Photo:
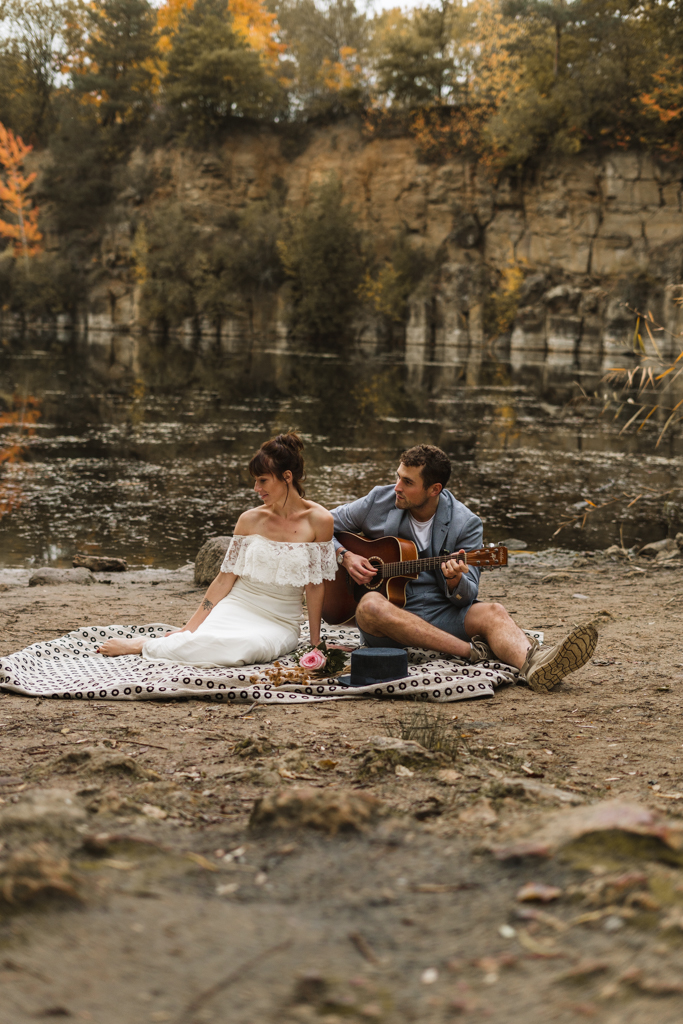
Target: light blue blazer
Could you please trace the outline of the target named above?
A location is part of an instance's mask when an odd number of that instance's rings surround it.
[[[406,608],[433,624],[450,631],[454,628],[456,618],[462,622],[462,610],[466,610],[477,598],[480,569],[472,568],[463,575],[457,587],[450,592],[445,578],[440,568],[435,571],[421,573],[417,580],[408,584]],[[394,485],[374,487],[366,496],[332,510],[335,534],[342,531],[361,533],[371,539],[387,536],[398,536],[417,541],[410,525],[411,518],[408,512],[395,508]],[[483,546],[483,528],[481,519],[453,496],[449,490],[443,490],[440,495],[433,527],[431,548],[427,554],[436,556],[444,551],[473,550]],[[335,535],[335,548],[342,546]]]

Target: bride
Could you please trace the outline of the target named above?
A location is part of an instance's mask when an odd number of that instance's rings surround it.
[[[248,465],[261,506],[241,514],[223,563],[196,612],[181,629],[159,638],[109,639],[98,648],[100,655],[113,656],[137,654],[150,661],[166,661],[200,666],[209,665],[234,666],[270,662],[298,646],[304,590],[306,594],[312,646],[318,646],[325,579],[333,580],[337,569],[333,540],[333,515],[320,505],[305,498],[302,482],[304,476],[303,443],[296,433],[288,432],[263,443]]]

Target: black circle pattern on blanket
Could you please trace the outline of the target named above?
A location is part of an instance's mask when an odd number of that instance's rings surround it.
[[[493,696],[496,687],[517,682],[518,670],[498,661],[483,661],[474,666],[460,659],[443,657],[425,649],[408,649],[408,674],[405,678],[351,689],[338,685],[335,680],[313,676],[302,682],[272,682],[273,665],[263,664],[228,668],[219,666],[198,668],[165,661],[149,661],[132,654],[108,659],[95,652],[104,639],[117,636],[157,638],[175,627],[156,623],[139,626],[118,625],[83,627],[57,639],[32,645],[0,660],[0,688],[26,696],[84,700],[141,700],[191,697],[232,704],[275,703],[301,703],[368,698],[391,699],[418,699],[439,703]],[[360,634],[356,628],[324,628],[324,640],[352,648],[360,647]],[[292,654],[278,659],[283,671],[297,668]],[[307,624],[301,630],[300,646],[309,643]]]

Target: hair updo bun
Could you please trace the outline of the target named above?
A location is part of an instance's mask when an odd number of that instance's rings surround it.
[[[248,468],[251,475],[255,478],[264,474],[272,474],[282,481],[286,471],[292,472],[292,483],[300,496],[305,498],[305,492],[302,484],[305,474],[303,454],[304,443],[296,432],[290,431],[279,435],[263,443],[250,461]]]

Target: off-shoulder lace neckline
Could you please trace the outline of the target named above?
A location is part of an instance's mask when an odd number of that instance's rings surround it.
[[[332,538],[328,541],[297,542],[295,541],[276,541],[259,534],[253,534],[249,535],[233,535],[233,539],[238,540],[245,540],[255,538],[259,538],[268,542],[268,543],[281,545],[292,545],[302,547],[319,545],[332,543]]]

